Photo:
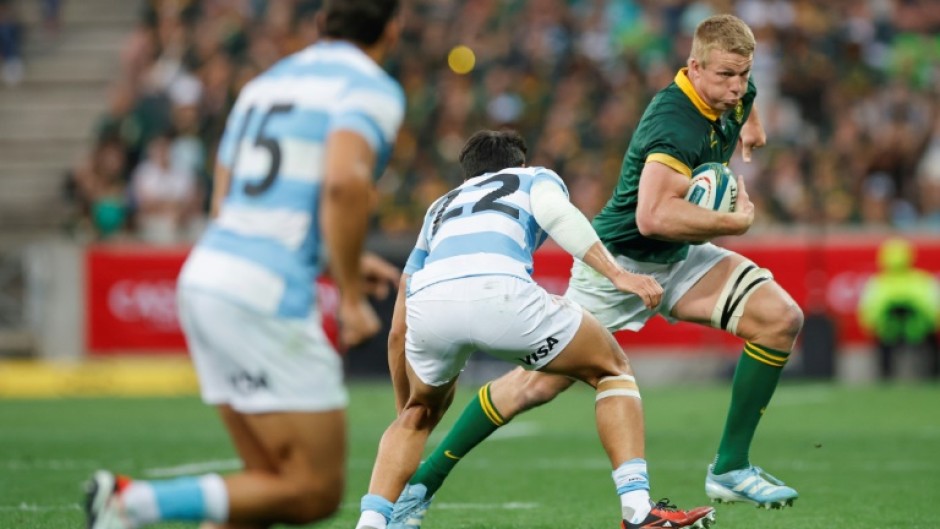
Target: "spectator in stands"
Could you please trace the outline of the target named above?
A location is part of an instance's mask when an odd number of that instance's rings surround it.
[[[75,205],[75,217],[72,228],[81,233],[91,232],[94,238],[101,240],[109,239],[123,232],[126,227],[127,202],[125,181],[127,169],[126,148],[117,137],[111,137],[98,142],[90,157],[71,172],[66,183],[66,190]]]
[[[927,8],[931,2],[805,2],[770,0],[635,2],[561,1],[461,2],[457,0],[413,0],[406,5],[402,47],[389,66],[405,87],[409,111],[399,136],[399,147],[381,196],[380,228],[402,233],[416,230],[433,194],[421,189],[451,188],[459,178],[454,151],[473,130],[508,125],[519,130],[532,148],[532,163],[565,169],[594,159],[600,173],[592,177],[607,195],[618,173],[623,149],[651,96],[666,84],[687,55],[692,27],[716,10],[735,12],[753,28],[762,52],[754,66],[769,144],[747,168],[733,159],[732,166],[745,172],[748,187],[767,195],[752,197],[758,206],[757,230],[784,224],[842,226],[875,224],[892,228],[938,225],[940,214],[921,164],[940,105],[935,81],[940,47],[940,10]],[[279,56],[299,48],[317,36],[311,13],[319,6],[318,0],[256,1],[149,0],[145,17],[123,50],[121,84],[131,87],[132,103],[111,117],[125,132],[139,131],[137,141],[127,141],[133,161],[150,138],[165,126],[175,81],[192,75],[202,83],[197,126],[207,153],[214,153],[229,108],[242,85]],[[449,49],[462,44],[472,49],[476,60],[470,72],[460,76],[444,66]],[[865,211],[868,202],[876,203],[875,215]]]
[[[125,80],[119,80],[110,87],[107,110],[99,119],[95,127],[95,136],[98,142],[111,138],[119,138],[125,147],[129,164],[133,168],[139,160],[145,146],[144,133],[145,129],[144,116],[137,109],[139,101],[137,92],[133,83]]]
[[[61,28],[61,14],[62,0],[41,0],[41,16],[44,29],[48,34],[53,36],[58,35]]]
[[[940,231],[940,112],[936,112],[933,129],[930,139],[918,165],[916,186],[917,190],[918,206],[922,216],[921,221],[922,227],[935,231]]]
[[[176,80],[169,90],[172,128],[174,135],[170,153],[172,166],[178,170],[195,174],[202,188],[206,188],[209,184],[209,175],[206,165],[207,156],[205,144],[200,134],[200,122],[199,105],[201,100],[202,84],[195,76],[187,75]]]
[[[22,80],[24,75],[24,66],[21,52],[22,28],[13,0],[0,0],[0,59],[2,63],[0,70],[3,80],[9,87],[19,84]]]
[[[921,225],[923,229],[931,231],[935,233],[940,232],[940,170],[932,172],[922,172],[919,177],[918,184],[918,195],[919,199],[918,204],[922,212]]]
[[[174,138],[170,133],[163,133],[154,138],[148,145],[146,158],[136,167],[131,177],[131,199],[134,209],[134,222],[138,235],[147,242],[162,243],[171,243],[191,239],[198,227],[197,223],[200,219],[201,195],[195,174],[190,169],[174,166],[171,162],[171,146]]]
[[[928,354],[927,374],[934,379],[940,377],[940,345],[937,334],[940,323],[940,283],[932,274],[914,267],[915,251],[910,243],[902,239],[888,239],[879,249],[878,258],[879,272],[871,278],[866,285],[860,300],[858,313],[862,328],[874,336],[878,343],[879,373],[883,381],[890,379],[894,373],[895,354],[906,345],[926,349]]]

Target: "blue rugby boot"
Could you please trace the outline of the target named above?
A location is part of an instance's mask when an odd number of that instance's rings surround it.
[[[427,511],[434,496],[426,499],[427,491],[427,487],[423,484],[408,484],[394,505],[392,516],[386,529],[420,529]]]
[[[708,497],[717,502],[721,503],[744,502],[768,509],[777,509],[792,505],[798,497],[797,491],[763,470],[759,467],[753,465],[744,469],[736,470],[717,475],[713,473],[713,466],[709,464],[705,485],[705,490]]]

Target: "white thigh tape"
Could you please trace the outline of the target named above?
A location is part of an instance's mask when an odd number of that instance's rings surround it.
[[[772,272],[764,268],[760,268],[748,260],[738,265],[730,276],[721,293],[713,310],[711,321],[712,326],[735,334],[739,322],[743,314],[747,299],[753,294],[757,286],[773,278]]]

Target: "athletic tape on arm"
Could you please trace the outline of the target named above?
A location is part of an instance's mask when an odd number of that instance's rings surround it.
[[[530,200],[533,216],[538,223],[559,246],[579,260],[600,239],[587,219],[568,199],[564,192],[558,185],[546,180],[542,180],[534,183],[530,191]]]
[[[711,321],[712,326],[735,334],[739,322],[744,312],[744,308],[748,299],[760,284],[773,279],[772,273],[768,269],[758,267],[753,262],[745,261],[738,265],[729,277],[713,310]]]

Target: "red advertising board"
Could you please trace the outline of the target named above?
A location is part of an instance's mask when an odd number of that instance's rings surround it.
[[[93,354],[139,353],[156,354],[178,354],[186,351],[186,345],[177,317],[176,292],[176,280],[189,251],[188,247],[167,248],[138,245],[116,246],[91,246],[86,253],[86,349]],[[336,287],[325,278],[318,281],[318,300],[323,315],[323,326],[330,340],[334,339],[337,333],[337,326],[334,316],[338,300]]]
[[[91,246],[86,255],[86,347],[93,354],[108,354],[128,352],[183,352],[186,346],[176,317],[175,282],[189,248],[157,248],[142,246]],[[884,238],[871,236],[855,237],[800,238],[775,236],[764,238],[729,239],[721,242],[772,271],[780,285],[787,290],[804,310],[824,310],[834,319],[840,345],[854,345],[867,341],[857,325],[855,308],[864,283],[875,270],[877,247]],[[655,318],[641,332],[618,332],[618,339],[633,354],[656,348],[696,351],[702,348],[726,348],[732,353],[740,341],[722,332],[692,324],[668,324],[663,318]],[[561,294],[567,286],[571,257],[555,247],[546,247],[536,254],[535,279],[550,291]],[[918,266],[936,273],[940,270],[940,238],[915,240]],[[336,326],[334,317],[337,296],[335,286],[321,279],[319,300],[328,334],[335,337]]]
[[[89,352],[100,353],[135,351],[161,352],[185,350],[185,341],[180,331],[177,317],[175,289],[177,276],[187,253],[187,248],[166,249],[143,246],[109,246],[91,246],[86,252],[86,345]]]

